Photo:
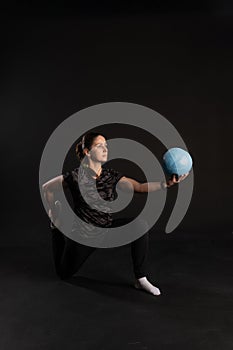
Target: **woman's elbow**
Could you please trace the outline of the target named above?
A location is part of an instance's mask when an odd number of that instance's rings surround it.
[[[52,192],[51,186],[50,186],[49,182],[47,182],[42,185],[42,190],[44,193],[47,192]]]
[[[42,191],[45,192],[47,191],[47,183],[45,183],[40,187],[42,187]]]
[[[61,191],[63,186],[64,188],[65,186],[65,181],[63,180],[63,176],[61,175],[62,176],[58,176],[48,181],[42,185],[42,190],[45,192],[52,192]]]

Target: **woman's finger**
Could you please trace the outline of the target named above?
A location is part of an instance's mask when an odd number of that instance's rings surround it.
[[[179,178],[179,182],[185,179],[188,175],[189,174],[183,174],[185,175],[181,175]]]

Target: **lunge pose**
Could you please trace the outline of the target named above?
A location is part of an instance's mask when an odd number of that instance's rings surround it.
[[[78,179],[83,183],[88,184],[85,195],[89,196],[88,203],[96,201],[95,194],[97,189],[99,194],[106,202],[113,201],[116,197],[116,183],[122,191],[133,191],[141,193],[146,192],[156,191],[170,187],[182,181],[188,174],[183,175],[178,178],[174,175],[168,181],[162,182],[154,182],[140,183],[111,168],[101,166],[107,161],[108,155],[108,147],[106,139],[101,133],[88,132],[76,146],[76,153],[79,159],[80,163],[79,167],[62,175],[56,177],[50,180],[43,185],[44,195],[49,207],[49,215],[54,225],[51,223],[52,233],[52,243],[55,268],[58,275],[61,279],[66,279],[75,274],[88,257],[96,248],[88,246],[78,243],[67,237],[59,230],[59,209],[56,203],[56,191],[61,188],[61,183],[64,189],[68,188],[71,192],[74,204],[74,211],[78,217],[87,223],[91,223],[96,226],[103,227],[115,227],[129,222],[129,218],[123,218],[113,219],[112,214],[107,211],[99,211],[92,206],[88,205],[86,201],[81,194]],[[137,289],[141,289],[157,296],[161,294],[159,288],[155,286],[147,279],[148,275],[148,254],[149,234],[145,227],[147,227],[147,221],[136,221],[136,225],[142,225],[142,230],[146,233],[142,236],[131,243],[131,251],[135,281],[134,285]]]

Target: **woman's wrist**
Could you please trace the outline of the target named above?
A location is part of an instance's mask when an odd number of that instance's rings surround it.
[[[168,188],[167,183],[166,181],[161,181],[160,184],[162,190],[166,190]]]
[[[170,180],[167,181],[161,181],[160,183],[161,189],[165,190],[169,188],[175,184]]]

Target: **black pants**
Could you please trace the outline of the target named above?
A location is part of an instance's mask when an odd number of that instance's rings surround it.
[[[67,237],[60,231],[56,228],[52,228],[52,243],[53,255],[54,263],[57,275],[62,279],[65,279],[70,277],[78,271],[78,270],[86,260],[90,254],[91,254],[98,248],[86,246],[74,241]],[[149,234],[147,231],[145,234],[131,243],[131,252],[133,264],[134,273],[136,278],[140,278],[147,275],[148,252],[149,242]],[[113,226],[118,226],[129,221],[129,219],[124,218],[120,218],[114,220]],[[142,220],[138,221],[139,226],[140,225],[148,227],[146,221]]]

